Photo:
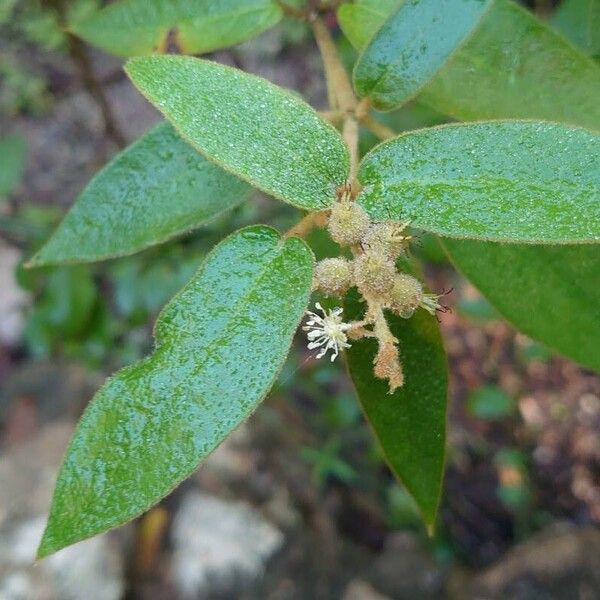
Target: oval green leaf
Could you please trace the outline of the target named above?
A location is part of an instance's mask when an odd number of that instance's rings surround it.
[[[446,357],[436,319],[423,311],[418,311],[413,317],[407,320],[391,315],[388,319],[392,333],[398,338],[401,358],[405,375],[405,385],[389,395],[387,382],[373,377],[373,362],[377,349],[376,341],[369,338],[354,342],[346,352],[349,372],[365,415],[381,447],[384,456],[393,473],[405,486],[415,500],[429,528],[434,525],[442,488],[445,457],[447,387],[448,380]],[[350,294],[346,302],[346,319],[359,319],[363,313],[357,294]]]
[[[196,228],[235,206],[247,197],[251,189],[248,185],[204,158],[178,136],[170,124],[165,123],[157,126],[119,154],[95,176],[84,190],[48,242],[29,262],[27,266],[36,266],[95,261],[134,253]]]
[[[155,329],[156,349],[150,357],[124,369],[108,380],[92,401],[75,431],[59,475],[47,527],[38,552],[40,557],[128,521],[153,505],[196,469],[198,465],[235,428],[251,414],[270,389],[287,354],[295,330],[303,315],[310,293],[314,257],[305,243],[297,238],[282,240],[275,230],[264,226],[253,226],[233,234],[213,250],[194,277],[160,314]]]
[[[600,66],[591,59],[580,52],[562,37],[521,6],[507,0],[496,0],[477,31],[423,90],[419,100],[457,119],[464,120],[499,118],[532,118],[564,122],[599,130],[600,114]]]
[[[471,120],[497,118],[530,118],[564,122],[600,130],[600,66],[582,53],[524,8],[508,0],[495,0],[473,33],[424,87],[418,97],[418,101],[459,120]],[[359,49],[372,37],[390,15],[393,9],[388,7],[386,15],[371,12],[371,19],[359,18],[360,14],[348,13],[353,19],[345,24],[341,23],[351,42]]]
[[[373,218],[412,221],[414,226],[448,237],[517,242],[562,244],[600,241],[600,136],[583,129],[545,122],[497,121],[436,127],[405,134],[379,145],[364,158],[357,175],[364,188],[359,200]]]
[[[354,71],[354,84],[358,95],[362,98],[368,97],[377,110],[390,110],[407,102],[426,84],[475,29],[491,5],[492,0],[414,0],[402,3],[391,14],[367,45],[357,62]]]
[[[600,68],[523,8],[511,2],[497,0],[478,30],[446,64],[421,93],[418,100],[460,119],[523,117],[565,121],[600,131]],[[597,246],[554,247],[527,245],[504,245],[488,242],[447,240],[445,245],[453,262],[515,326],[566,355],[592,368],[598,368],[597,349],[600,345],[597,317],[593,308],[598,302],[593,290],[588,288],[569,309],[569,300],[583,281],[592,282],[599,278],[593,268]],[[383,22],[354,21],[353,28],[360,29],[364,23],[372,29],[359,32],[367,40]],[[579,274],[579,262],[584,265],[582,278]],[[586,298],[590,298],[586,306],[577,308]],[[348,36],[356,45],[361,39]],[[546,275],[550,264],[554,276]],[[590,332],[589,336],[581,336],[580,331]],[[497,279],[499,272],[507,276]],[[563,310],[554,310],[559,304]]]
[[[590,368],[600,371],[600,245],[586,245],[561,247],[530,245],[510,245],[446,239],[443,243],[451,259],[459,269],[489,300],[502,315],[522,332]]]
[[[126,57],[144,55],[165,51],[169,34],[174,29],[176,40],[183,52],[195,54],[204,53],[243,42],[274,26],[284,16],[281,7],[271,0],[121,0],[106,7],[86,18],[71,25],[72,32],[88,42],[114,55]]]
[[[344,183],[349,174],[349,161],[347,149],[339,133],[330,125],[321,119],[311,107],[296,96],[263,79],[214,62],[183,56],[156,56],[130,60],[125,69],[133,82],[176,128],[183,137],[208,158],[267,193],[302,209],[317,210],[325,208],[335,201],[336,189]]]

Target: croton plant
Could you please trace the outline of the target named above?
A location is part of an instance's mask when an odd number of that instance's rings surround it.
[[[124,68],[133,85],[166,119],[116,156],[91,180],[46,245],[30,260],[29,267],[100,261],[137,252],[188,232],[249,199],[252,188],[298,209],[298,223],[286,232],[259,223],[234,232],[209,253],[187,285],[166,306],[156,321],[154,353],[110,377],[88,406],[74,434],[59,475],[39,557],[119,525],[141,514],[171,491],[259,406],[276,380],[298,328],[312,358],[345,361],[360,404],[391,470],[412,494],[429,528],[433,527],[441,494],[445,452],[447,364],[437,318],[444,309],[444,290],[428,290],[410,248],[419,231],[436,235],[451,261],[516,328],[591,369],[600,369],[600,67],[593,57],[600,53],[600,16],[589,36],[576,35],[578,0],[567,0],[547,24],[511,0],[357,0],[350,2],[307,0],[119,0],[70,25],[70,33],[112,54],[128,58]],[[311,29],[323,61],[329,106],[319,113],[297,95],[262,78],[196,55],[243,42],[278,24],[281,19],[298,19]],[[382,122],[386,113],[414,100],[447,116],[448,124],[397,134]],[[340,255],[316,261],[307,239],[314,228],[324,228]],[[331,27],[334,13],[343,35],[358,50],[351,77],[341,60]],[[360,156],[359,132],[369,130],[382,141]]]

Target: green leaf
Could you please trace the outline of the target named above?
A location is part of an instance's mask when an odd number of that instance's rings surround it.
[[[407,102],[426,84],[476,28],[490,7],[493,0],[417,0],[402,3],[391,14],[367,45],[356,63],[354,74],[355,89],[361,98],[368,97],[377,109],[390,110]],[[357,39],[355,31],[352,36]]]
[[[20,184],[24,173],[26,154],[26,148],[24,139],[15,135],[10,135],[0,139],[0,201],[10,194],[16,186]]]
[[[600,245],[582,245],[567,247],[524,245],[508,245],[446,239],[443,243],[451,259],[503,316],[522,332],[590,368],[600,371],[600,287]]]
[[[600,130],[600,67],[524,8],[506,0],[495,0],[494,5],[476,32],[465,45],[424,89],[419,100],[457,119],[466,120],[494,118],[531,118],[558,121]]]
[[[400,136],[378,146],[366,156],[360,167],[358,177],[364,189],[359,200],[373,219],[411,220],[414,226],[445,236],[500,241],[562,244],[600,241],[600,136],[583,129],[545,122],[498,121],[470,124],[459,124],[426,129]]]
[[[212,62],[183,56],[156,56],[130,60],[126,67],[127,73],[138,88],[173,124],[182,136],[204,155],[267,193],[303,209],[316,210],[325,208],[335,201],[337,188],[345,182],[349,172],[349,161],[347,149],[339,133],[330,125],[321,119],[313,109],[295,95],[280,88],[261,78]]]
[[[59,475],[47,527],[38,552],[40,557],[121,524],[140,514],[167,494],[181,481],[192,473],[226,436],[252,413],[271,387],[288,351],[295,330],[303,315],[310,292],[314,258],[306,244],[298,238],[282,240],[276,231],[266,226],[253,226],[233,234],[215,248],[189,283],[162,311],[155,328],[156,349],[151,356],[121,371],[106,382],[88,407],[72,439]]]
[[[358,0],[353,3],[344,3],[337,9],[337,19],[340,27],[345,35],[355,48],[361,48],[365,46],[386,19],[391,13],[403,0]]]
[[[399,339],[400,353],[405,375],[405,385],[389,395],[387,382],[374,377],[372,364],[377,350],[376,340],[367,338],[353,343],[346,353],[349,371],[364,412],[383,451],[384,456],[392,471],[402,482],[414,498],[430,528],[434,525],[442,487],[445,453],[447,382],[447,365],[437,320],[423,311],[419,311],[409,320],[389,315],[389,322],[392,333]],[[346,303],[346,319],[358,319],[362,313],[361,306],[356,295],[350,295]]]
[[[94,261],[134,253],[195,228],[235,206],[248,196],[251,187],[202,157],[188,144],[180,138],[169,124],[164,123],[154,128],[135,143],[120,153],[93,178],[46,245],[33,257],[27,266]]]
[[[165,51],[169,34],[174,29],[176,40],[183,52],[195,54],[204,53],[243,42],[274,26],[283,16],[282,10],[273,0],[121,0],[106,7],[86,19],[73,23],[71,27],[73,32],[90,43],[110,53],[124,57],[142,55]]]
[[[600,56],[600,0],[563,0],[551,19],[551,24],[573,43],[590,56]]]
[[[418,96],[418,100],[441,112],[460,120],[471,120],[495,118],[531,118],[566,122],[600,131],[600,66],[577,50],[562,37],[522,7],[508,0],[495,0],[467,42],[451,55],[444,65],[426,85]],[[350,39],[358,47],[374,34],[384,21],[385,17],[375,20],[356,19],[352,21]]]
[[[419,100],[459,119],[506,118],[535,118],[569,122],[600,131],[600,68],[527,11],[512,2],[497,0],[476,33],[446,64],[421,93]],[[596,247],[503,246],[499,244],[447,239],[446,245],[456,266],[478,286],[480,290],[504,316],[520,329],[585,365],[598,368],[597,349],[600,344],[597,315],[590,311],[593,301],[584,311],[556,310],[553,298],[560,298],[558,305],[567,307],[575,285],[581,285],[578,257],[586,254],[590,257],[580,261],[587,266],[587,282],[599,277],[593,270]],[[549,268],[562,275],[546,276]],[[371,26],[376,30],[382,22]],[[367,38],[375,32],[362,34]],[[582,337],[581,330],[590,333]]]

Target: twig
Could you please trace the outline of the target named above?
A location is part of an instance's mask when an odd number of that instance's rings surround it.
[[[323,212],[311,212],[301,219],[297,224],[292,227],[284,234],[284,238],[295,237],[305,238],[314,228],[326,226],[327,221],[327,214]]]
[[[102,115],[106,135],[120,148],[126,147],[126,141],[117,124],[104,90],[94,75],[92,65],[83,42],[68,31],[68,25],[64,0],[45,0],[45,4],[55,11],[60,25],[66,37],[68,54],[78,70],[83,85],[97,105]]]
[[[398,133],[393,130],[382,124],[370,115],[368,113],[360,119],[361,124],[368,129],[380,139],[385,140],[389,139],[393,137],[397,137]]]
[[[335,44],[329,30],[321,19],[317,17],[311,23],[317,44],[322,56],[330,101],[336,104],[330,108],[334,109],[338,108],[344,115],[343,135],[350,154],[350,182],[355,188],[355,180],[358,162],[358,124],[355,113],[358,105],[349,77],[337,51]]]
[[[334,92],[337,99],[337,105],[341,111],[349,113],[354,111],[357,103],[352,87],[344,66],[339,56],[334,42],[328,29],[321,19],[317,17],[313,19],[311,23],[315,38],[321,54],[328,83],[328,90],[330,86]]]
[[[333,124],[337,124],[342,122],[346,115],[341,111],[335,111],[331,110],[329,111],[320,111],[318,114],[324,119],[329,122]]]

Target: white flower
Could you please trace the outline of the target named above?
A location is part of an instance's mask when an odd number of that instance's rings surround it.
[[[321,348],[315,358],[320,359],[331,349],[333,352],[331,356],[332,363],[338,355],[340,350],[351,347],[347,342],[347,336],[345,332],[352,327],[351,325],[342,321],[341,313],[343,312],[343,308],[335,308],[331,310],[324,310],[318,302],[315,305],[317,309],[323,313],[323,317],[311,311],[306,311],[308,318],[306,325],[302,329],[307,332],[307,337],[309,341],[308,346],[309,350]]]
[[[435,315],[437,311],[444,312],[448,310],[439,303],[440,295],[425,293],[419,305],[420,307],[424,309],[432,315]]]

